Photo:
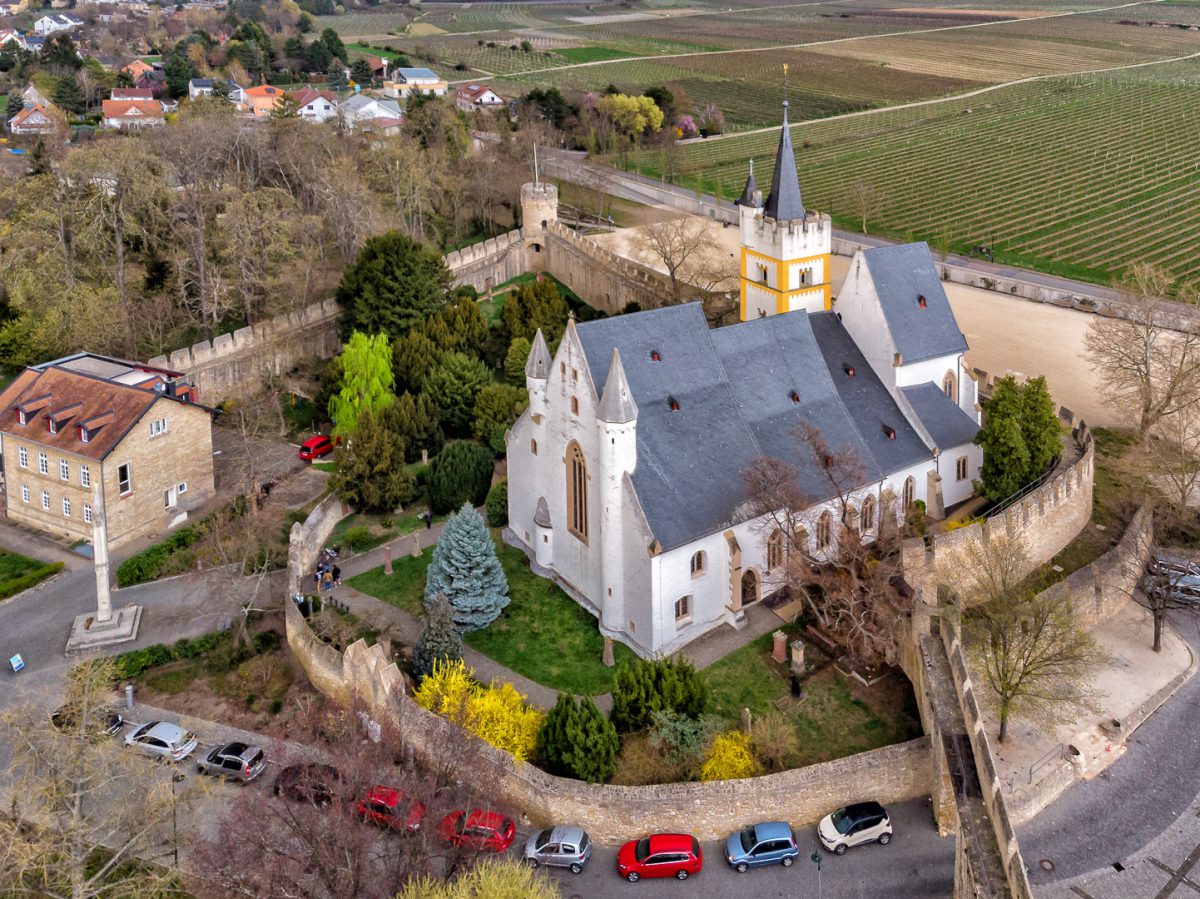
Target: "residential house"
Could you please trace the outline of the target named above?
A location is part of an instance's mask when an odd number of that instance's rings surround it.
[[[431,93],[437,96],[446,95],[448,84],[429,68],[417,68],[399,67],[393,70],[391,78],[384,81],[384,92],[387,97],[395,99],[402,99],[414,92]]]
[[[155,71],[153,66],[140,59],[135,59],[122,67],[120,71],[128,76],[136,83],[138,79],[147,74]]]
[[[457,108],[466,112],[478,109],[497,109],[504,108],[508,101],[496,93],[489,86],[477,84],[470,84],[457,89],[455,99]]]
[[[300,117],[306,120],[321,123],[337,117],[338,113],[338,100],[335,94],[327,90],[317,90],[310,85],[290,94]]]
[[[40,135],[52,133],[59,124],[60,119],[53,107],[36,104],[24,108],[8,122],[12,135]]]
[[[196,78],[189,81],[189,99],[193,100],[203,96],[212,96],[214,88],[223,79],[203,78]],[[244,102],[244,88],[232,81],[225,81],[229,88],[229,96],[232,103],[239,104]]]
[[[152,90],[148,88],[130,87],[132,88],[113,88],[110,94],[110,100],[121,101],[137,100],[148,101],[154,99]]]
[[[0,29],[0,48],[6,47],[11,45],[21,49],[27,49],[24,33],[13,29]]]
[[[97,492],[104,504],[109,544],[115,548],[139,538],[163,533],[214,494],[211,410],[199,404],[195,389],[181,373],[87,353],[82,353],[25,369],[0,396],[0,458],[5,476],[7,517],[26,526],[70,539],[91,539]]]
[[[69,31],[84,24],[83,20],[73,14],[65,13],[43,15],[34,22],[34,32],[44,36],[56,33]]]
[[[136,87],[149,89],[155,98],[161,99],[167,91],[166,77],[163,71],[156,69],[152,69],[144,73],[133,79]]]
[[[339,113],[345,126],[351,129],[388,136],[397,134],[403,122],[403,112],[396,101],[379,98],[361,93],[357,93],[342,101],[339,107]]]
[[[25,39],[25,47],[31,53],[37,53],[41,51],[45,45],[46,40],[45,36],[26,34]]]
[[[243,90],[243,101],[238,104],[239,111],[252,115],[255,119],[264,119],[269,117],[271,113],[283,100],[287,93],[283,89],[269,85],[260,85]]]
[[[27,11],[31,5],[31,0],[0,0],[0,15],[5,16],[13,16]]]
[[[385,58],[369,56],[364,58],[371,71],[373,80],[383,80],[387,78],[387,72],[390,61]]]
[[[47,108],[52,106],[51,100],[44,95],[36,86],[30,83],[21,94],[21,98],[23,105],[27,108],[36,105],[40,105]]]
[[[161,126],[165,124],[165,114],[162,104],[156,100],[121,100],[109,99],[102,102],[103,123],[105,128],[120,130],[135,130],[147,127]]]

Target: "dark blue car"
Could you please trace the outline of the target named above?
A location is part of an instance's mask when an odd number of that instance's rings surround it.
[[[786,867],[791,866],[799,852],[791,827],[785,822],[765,822],[746,827],[727,838],[725,855],[729,864],[740,873],[744,873],[751,867],[780,864]]]

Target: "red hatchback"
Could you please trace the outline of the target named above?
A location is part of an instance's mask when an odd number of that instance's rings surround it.
[[[641,878],[662,877],[673,877],[684,881],[689,875],[699,873],[703,863],[700,845],[693,836],[684,834],[658,834],[638,840],[629,841],[620,848],[617,859],[617,872],[631,882],[635,882]]]
[[[446,816],[440,824],[439,831],[442,837],[455,846],[500,852],[508,850],[515,837],[515,824],[511,819],[498,813],[475,809],[470,812],[458,811]]]
[[[326,455],[332,452],[334,448],[334,443],[329,436],[318,435],[309,438],[301,446],[298,455],[301,460],[310,461]]]
[[[414,832],[419,830],[426,811],[426,806],[416,798],[407,802],[405,794],[398,790],[382,786],[373,786],[355,806],[356,813],[365,820],[398,831]]]

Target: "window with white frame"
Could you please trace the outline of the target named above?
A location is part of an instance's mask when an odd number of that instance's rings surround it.
[[[62,502],[62,509],[64,517],[71,517],[71,501],[68,497],[63,497]]]
[[[91,487],[90,470],[88,465],[80,465],[80,484],[84,487]]]
[[[19,467],[27,469],[28,467],[28,450],[24,447],[18,447],[18,455]]]
[[[93,520],[92,506],[88,503],[83,503],[83,518],[85,523],[91,524]]]
[[[164,417],[150,422],[150,436],[153,437],[157,436],[167,431],[167,418]]]
[[[969,474],[969,459],[966,455],[956,459],[956,481],[967,481]]]
[[[57,434],[57,424],[53,418],[48,418],[48,429],[50,434]]]
[[[22,485],[21,490],[22,501],[26,504],[30,502],[30,491],[27,485]]]
[[[38,465],[39,471],[42,475],[48,474],[48,455],[44,452],[40,452]]]
[[[118,474],[119,490],[121,495],[125,495],[131,492],[132,488],[131,483],[131,463],[126,463],[118,466]]]
[[[691,560],[691,573],[693,577],[701,575],[705,572],[705,553],[702,551],[698,551],[693,556]]]
[[[691,614],[692,595],[685,595],[675,601],[675,619],[677,623],[689,619]]]
[[[60,479],[68,482],[70,478],[69,471],[69,464],[67,460],[60,460]]]
[[[41,503],[43,510],[49,511],[50,507],[50,495],[47,491],[42,491],[41,496]]]

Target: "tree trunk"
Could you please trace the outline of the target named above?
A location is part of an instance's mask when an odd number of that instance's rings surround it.
[[[116,262],[115,278],[126,354],[129,358],[133,358],[133,344],[125,276],[124,227],[123,214],[123,185],[118,177],[114,198],[116,206],[113,222],[114,251]]]
[[[1161,639],[1163,620],[1165,617],[1165,609],[1156,609],[1153,614],[1154,627],[1153,642],[1153,651],[1157,653],[1161,652]]]
[[[998,743],[1003,744],[1005,741],[1007,736],[1008,720],[1008,709],[1002,706],[1000,710],[1000,724],[998,736]]]

